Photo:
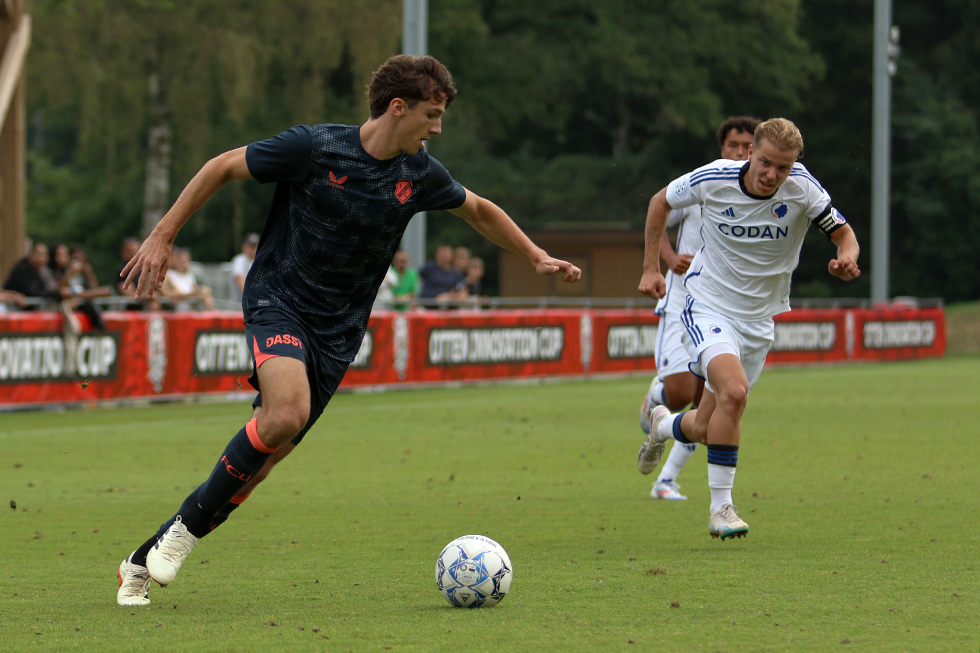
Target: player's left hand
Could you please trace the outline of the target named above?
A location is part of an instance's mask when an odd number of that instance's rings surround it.
[[[579,281],[581,277],[581,270],[574,265],[566,261],[549,257],[537,263],[535,267],[538,274],[547,275],[562,272],[563,274],[562,281],[572,283]]]
[[[830,274],[845,281],[851,281],[859,277],[861,272],[857,264],[854,260],[843,257],[842,258],[829,260],[828,270]]]

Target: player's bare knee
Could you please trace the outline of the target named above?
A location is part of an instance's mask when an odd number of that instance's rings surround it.
[[[270,446],[276,447],[287,442],[300,433],[309,419],[309,407],[298,404],[288,404],[288,405],[265,409],[260,420],[260,426],[259,433],[264,442]]]
[[[740,415],[744,410],[747,402],[748,388],[742,384],[736,383],[727,386],[717,393],[717,403],[726,413]]]

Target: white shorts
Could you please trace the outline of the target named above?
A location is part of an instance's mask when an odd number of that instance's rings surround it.
[[[774,341],[774,323],[772,318],[755,321],[743,321],[729,318],[706,307],[700,302],[695,300],[689,295],[681,319],[694,348],[696,348],[697,356],[690,365],[690,371],[702,378],[707,378],[707,371],[701,355],[705,350],[714,345],[728,345],[736,352],[748,380],[750,389],[762,373],[766,357]]]
[[[678,314],[665,313],[661,316],[658,328],[655,357],[658,377],[662,380],[668,376],[689,372],[689,364],[697,355],[695,351],[685,328]]]

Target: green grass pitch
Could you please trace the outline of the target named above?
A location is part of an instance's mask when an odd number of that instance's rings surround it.
[[[642,440],[636,417],[647,377],[339,395],[301,446],[224,526],[202,541],[171,586],[151,588],[152,606],[128,609],[115,605],[116,568],[208,473],[228,439],[246,420],[248,404],[179,404],[52,413],[0,413],[0,498],[13,502],[0,517],[0,650],[185,651],[240,650],[341,651],[726,650],[977,650],[980,639],[980,534],[978,507],[980,358],[966,357],[939,361],[767,370],[753,392],[744,419],[735,500],[751,529],[746,539],[721,542],[708,537],[705,452],[698,451],[680,479],[689,502],[657,502],[648,496],[652,479],[636,472],[635,456]],[[511,592],[499,606],[485,610],[452,609],[439,595],[432,576],[437,554],[448,541],[469,532],[487,534],[507,548],[516,570]]]

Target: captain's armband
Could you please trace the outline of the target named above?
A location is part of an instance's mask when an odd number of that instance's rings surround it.
[[[813,221],[822,232],[829,237],[832,232],[841,227],[847,223],[846,219],[832,205],[828,205],[826,209],[819,214]]]

